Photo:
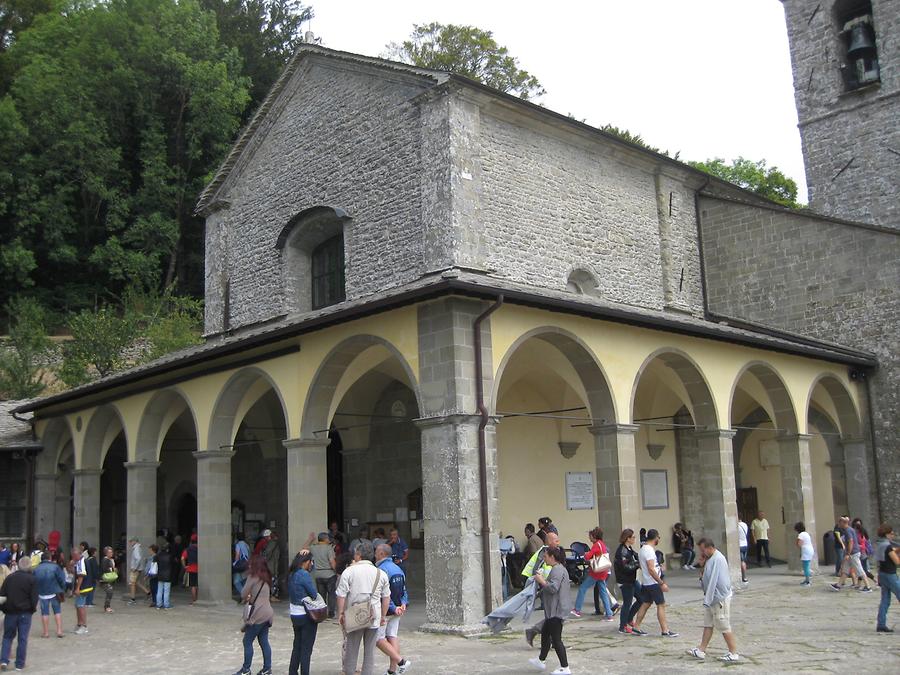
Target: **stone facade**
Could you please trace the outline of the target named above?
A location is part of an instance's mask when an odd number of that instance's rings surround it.
[[[719,199],[703,198],[700,205],[709,310],[720,317],[744,320],[873,352],[879,359],[879,369],[868,377],[868,386],[875,441],[881,517],[896,521],[900,515],[900,436],[896,424],[900,400],[900,232],[851,224],[771,208],[765,209]]]
[[[846,45],[841,34],[840,7],[850,3],[833,2],[821,3],[810,0],[783,0],[790,41],[796,99],[811,205],[817,212],[900,229],[900,204],[896,197],[896,187],[900,182],[900,45],[896,37],[900,29],[900,15],[895,0],[872,0],[871,6],[880,70],[880,82],[852,90],[848,89],[841,71],[845,61]]]

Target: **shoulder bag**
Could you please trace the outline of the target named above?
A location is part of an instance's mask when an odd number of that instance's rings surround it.
[[[265,584],[260,579],[259,583],[259,587],[255,595],[252,603],[247,603],[244,608],[243,615],[243,624],[242,622],[241,632],[245,631],[246,627],[252,616],[258,598]]]
[[[599,555],[594,556],[589,560],[591,572],[598,573],[608,572],[613,566],[607,549]]]
[[[328,614],[328,607],[326,602],[320,594],[317,594],[315,598],[307,597],[301,601],[310,619],[313,623],[320,623],[326,619]]]
[[[381,579],[381,571],[376,568],[376,575],[373,587],[368,599],[362,602],[355,603],[345,610],[344,617],[344,630],[348,633],[367,628],[369,628],[374,619],[374,614],[371,601],[375,594]]]

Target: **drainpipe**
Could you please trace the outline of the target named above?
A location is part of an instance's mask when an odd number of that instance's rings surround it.
[[[881,493],[882,487],[880,481],[879,459],[877,452],[877,445],[875,420],[873,410],[873,400],[871,387],[868,373],[863,373],[865,386],[867,415],[870,429],[870,433],[875,484],[875,499],[879,522],[883,522],[884,514],[883,516]]]
[[[504,303],[504,297],[501,293],[494,303],[478,316],[473,322],[473,340],[475,355],[476,400],[477,409],[480,416],[478,431],[479,466],[480,480],[480,502],[482,527],[483,569],[485,596],[485,614],[492,612],[492,589],[491,534],[489,518],[487,467],[486,431],[490,416],[484,401],[483,380],[483,362],[481,332],[482,323]]]

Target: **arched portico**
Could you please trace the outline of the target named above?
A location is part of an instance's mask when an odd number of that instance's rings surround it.
[[[41,437],[43,448],[36,461],[34,480],[34,501],[35,505],[34,530],[36,538],[46,541],[50,531],[57,530],[63,533],[63,527],[68,530],[68,523],[71,518],[71,504],[66,490],[66,504],[60,504],[60,508],[57,512],[57,482],[64,481],[71,485],[74,458],[65,464],[61,461],[64,449],[72,447],[72,434],[66,417],[58,417],[50,420],[42,431]],[[69,539],[63,539],[67,544]]]

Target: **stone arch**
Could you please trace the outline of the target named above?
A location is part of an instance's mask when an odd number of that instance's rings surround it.
[[[687,392],[691,406],[691,414],[697,426],[712,429],[718,428],[718,416],[714,400],[707,379],[698,365],[690,356],[678,349],[667,347],[657,350],[648,356],[639,368],[632,385],[629,409],[629,415],[633,416],[633,412],[639,386],[645,371],[655,360],[659,359],[662,363],[675,372]]]
[[[134,461],[141,461],[154,462],[159,461],[162,442],[169,428],[176,418],[167,419],[167,414],[173,406],[180,402],[184,404],[192,419],[196,433],[198,428],[196,415],[189,399],[179,388],[175,387],[156,392],[144,408],[141,418],[134,451]]]
[[[103,465],[108,449],[119,433],[110,435],[117,425],[120,432],[125,435],[126,447],[130,447],[128,440],[128,433],[121,413],[114,404],[106,404],[97,408],[91,416],[86,429],[80,458],[76,457],[79,469],[100,469]]]
[[[502,379],[507,366],[522,344],[532,339],[543,340],[561,352],[578,374],[585,391],[589,413],[594,423],[599,425],[615,423],[618,418],[607,375],[591,350],[580,338],[566,330],[551,325],[533,329],[523,334],[512,343],[502,359],[493,382],[493,389],[489,405],[491,413],[496,413]]]
[[[342,208],[321,205],[304,209],[292,218],[282,229],[276,241],[276,248],[279,253],[282,275],[284,299],[284,311],[289,314],[309,311],[313,308],[313,254],[317,247],[334,238],[341,236],[340,248],[346,251],[344,239],[346,224],[351,218]]]
[[[43,449],[37,458],[36,469],[37,474],[45,475],[56,474],[61,454],[65,445],[73,439],[72,430],[66,417],[56,417],[49,421],[41,438]]]
[[[407,385],[414,393],[418,410],[422,410],[422,401],[417,379],[409,364],[400,351],[391,342],[380,337],[368,334],[361,334],[346,339],[333,348],[323,360],[312,379],[307,394],[303,410],[303,420],[301,424],[301,437],[309,439],[315,438],[316,432],[329,428],[332,403],[342,377],[354,360],[365,350],[374,346],[382,346],[398,361],[407,378]]]
[[[819,384],[823,387],[833,402],[838,416],[838,424],[841,434],[846,438],[859,439],[862,434],[859,412],[849,392],[842,382],[833,373],[823,373],[816,377],[810,386],[807,398],[807,409],[812,410],[814,392]]]
[[[735,394],[743,377],[748,373],[754,376],[762,386],[769,400],[774,416],[774,422],[777,429],[784,434],[797,434],[799,429],[796,410],[792,397],[782,377],[773,366],[762,361],[751,361],[743,366],[736,376],[733,382],[729,399],[729,419],[734,400]]]
[[[233,374],[222,388],[213,407],[213,414],[211,418],[208,437],[208,445],[210,450],[217,450],[230,447],[233,443],[240,421],[236,416],[246,396],[253,385],[261,379],[265,380],[278,399],[283,414],[288,435],[290,437],[289,419],[283,395],[276,384],[266,372],[256,367],[246,367]]]
[[[567,290],[572,293],[589,296],[595,296],[599,295],[599,283],[595,274],[591,271],[585,268],[575,268],[569,274],[567,280]]]

